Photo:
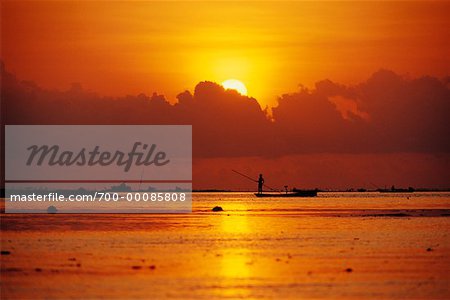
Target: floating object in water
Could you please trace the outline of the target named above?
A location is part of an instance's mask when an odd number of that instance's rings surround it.
[[[223,211],[223,208],[219,206],[214,206],[216,207],[212,208],[212,211],[216,212],[221,211]]]
[[[47,213],[55,213],[57,212],[57,208],[56,207],[52,205],[53,206],[49,206],[47,209]]]
[[[345,271],[349,273],[353,271],[353,269],[351,268],[347,268]]]
[[[6,250],[2,250],[1,253],[1,255],[10,255],[11,253],[11,252]]]

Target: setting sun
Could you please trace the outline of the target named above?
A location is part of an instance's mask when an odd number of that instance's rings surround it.
[[[247,95],[247,89],[244,84],[240,81],[235,79],[228,79],[222,83],[222,86],[226,89],[230,89],[235,90],[242,95]]]

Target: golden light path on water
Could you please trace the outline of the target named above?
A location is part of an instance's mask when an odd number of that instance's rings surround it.
[[[224,277],[229,278],[246,278],[251,277],[251,270],[249,266],[251,259],[248,255],[249,249],[243,248],[225,248],[220,258],[221,262],[221,272]],[[220,223],[221,231],[237,237],[251,233],[251,229],[248,223],[248,216],[245,214],[227,218],[222,218]],[[242,204],[234,204],[231,209],[238,210],[244,210],[247,208]]]

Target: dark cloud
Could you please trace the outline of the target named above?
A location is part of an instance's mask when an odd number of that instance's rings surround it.
[[[327,80],[318,82],[312,90],[303,88],[297,92],[283,95],[278,100],[278,105],[272,108],[271,118],[255,99],[239,95],[237,92],[226,90],[216,83],[202,82],[197,85],[193,93],[186,91],[177,96],[177,103],[171,104],[161,95],[155,94],[148,96],[143,94],[118,98],[102,97],[82,89],[79,84],[75,84],[67,91],[46,90],[31,82],[21,81],[1,67],[2,84],[1,93],[4,111],[2,120],[6,124],[193,124],[194,156],[199,157],[235,157],[250,156],[269,157],[305,153],[378,153],[401,152],[438,153],[450,152],[450,130],[448,124],[450,113],[450,94],[448,79],[442,80],[431,77],[409,79],[386,70],[377,71],[368,80],[357,85],[347,86]]]
[[[280,97],[278,106],[272,109],[276,130],[286,141],[290,141],[291,149],[294,153],[303,152],[333,152],[356,153],[391,152],[449,152],[450,148],[448,120],[450,116],[450,91],[445,82],[432,77],[423,77],[415,79],[408,79],[386,70],[381,70],[372,75],[367,81],[355,86],[343,86],[327,80],[318,82],[314,90],[304,90]]]

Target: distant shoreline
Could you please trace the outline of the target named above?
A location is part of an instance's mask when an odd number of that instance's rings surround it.
[[[392,191],[388,190],[384,191],[380,191],[379,189],[363,189],[365,190],[357,189],[335,189],[337,190],[329,189],[317,189],[318,192],[327,193],[337,192],[358,193],[374,192],[390,194],[389,193],[403,193],[426,192],[450,192],[450,188],[440,189],[422,188],[418,188],[420,189],[415,189],[411,192],[407,191]],[[226,193],[247,192],[251,192],[255,193],[255,190],[237,190],[215,189],[195,189],[191,192],[198,193],[215,193],[213,192],[222,193]],[[282,193],[286,191],[266,191],[273,193]]]
[[[400,190],[378,189],[335,189],[337,190],[329,189],[315,189],[321,193],[371,193],[394,194],[412,194],[415,192],[450,192],[450,188],[440,189],[423,188],[419,188],[412,191],[403,190],[399,189]],[[238,190],[216,189],[193,189],[192,192],[195,193],[240,193],[238,192],[245,193],[255,193],[255,190]],[[1,187],[0,192],[0,198],[5,198],[5,189]],[[283,193],[286,191],[268,191],[266,192],[273,193]]]

